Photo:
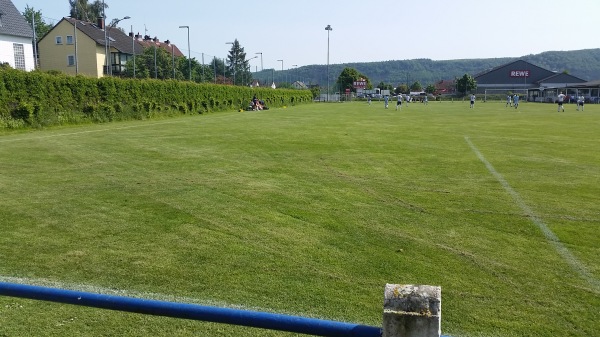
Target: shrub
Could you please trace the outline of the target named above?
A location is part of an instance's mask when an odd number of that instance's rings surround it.
[[[0,69],[0,114],[2,120],[0,128],[14,128],[59,125],[67,123],[96,122],[108,122],[116,120],[141,119],[178,114],[200,113],[245,109],[254,95],[266,102],[268,107],[279,107],[312,102],[312,93],[307,90],[292,90],[264,88],[254,88],[209,84],[199,84],[187,82],[152,80],[148,79],[90,78],[82,76],[71,76],[58,72],[25,72],[5,67]]]

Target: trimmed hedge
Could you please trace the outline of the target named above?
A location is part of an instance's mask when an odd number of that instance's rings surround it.
[[[12,69],[0,68],[0,129],[9,129],[87,123],[100,123],[124,120],[160,118],[184,114],[199,114],[222,111],[245,110],[254,95],[265,102],[268,107],[290,106],[312,102],[312,93],[308,90],[288,90],[204,84],[169,80],[125,79],[110,77],[97,79],[88,77],[46,73],[37,71],[27,72]]]

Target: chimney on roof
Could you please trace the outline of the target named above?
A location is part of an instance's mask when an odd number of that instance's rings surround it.
[[[105,26],[105,22],[103,17],[99,17],[97,20],[97,25],[100,29],[104,30]]]
[[[153,39],[153,40],[155,43],[159,43],[160,42],[158,38],[155,36]]]
[[[129,32],[129,37],[133,37],[132,38],[134,37],[134,33],[133,32]]]

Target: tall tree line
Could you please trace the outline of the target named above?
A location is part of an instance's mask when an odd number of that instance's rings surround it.
[[[104,17],[104,10],[109,6],[100,0],[96,0],[92,2],[88,2],[87,0],[69,0],[70,12],[70,17],[89,22],[97,22],[99,18]]]

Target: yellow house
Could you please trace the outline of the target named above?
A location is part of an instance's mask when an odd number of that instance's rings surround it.
[[[69,17],[61,19],[38,43],[40,65],[40,69],[45,71],[56,70],[73,75],[77,74],[99,78],[108,75],[120,75],[125,69],[126,62],[136,54],[141,54],[144,48],[131,34],[127,35],[117,28],[109,26],[105,29],[103,20],[99,20],[97,24],[74,19]],[[109,67],[104,66],[108,63]]]

